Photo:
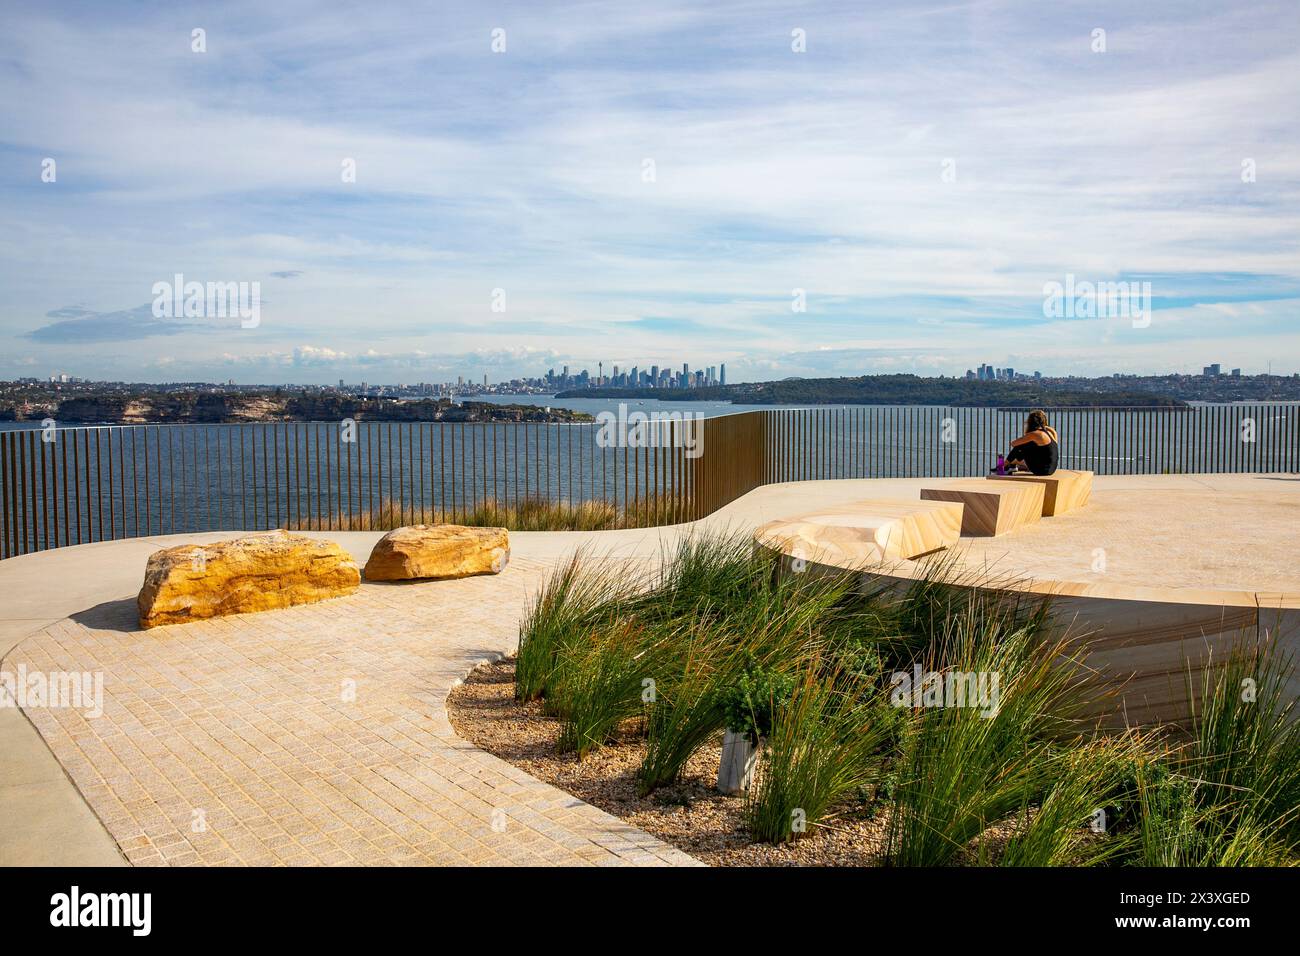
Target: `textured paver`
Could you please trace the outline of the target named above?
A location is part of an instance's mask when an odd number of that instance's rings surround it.
[[[0,863],[100,864],[125,859],[136,864],[690,864],[693,859],[455,737],[444,712],[445,693],[477,662],[513,650],[528,597],[575,547],[637,563],[651,561],[690,526],[659,530],[511,535],[515,559],[501,575],[452,581],[365,585],[354,595],[324,603],[139,632],[133,598],[151,550],[185,541],[214,541],[230,535],[200,534],[87,545],[0,561],[0,668],[104,673],[104,715],[52,708],[0,709]],[[1095,548],[1109,554],[1108,580],[1170,587],[1267,587],[1290,592],[1297,586],[1292,537],[1280,530],[1300,509],[1300,477],[1244,476],[1098,477],[1089,507],[998,539],[968,544],[967,561],[1069,580],[1091,580]],[[780,518],[877,496],[916,501],[923,479],[791,483],[757,489],[697,525],[741,532]],[[364,557],[379,533],[320,533]],[[1134,534],[1136,509],[1145,514],[1142,534]]]
[[[137,865],[520,864],[690,864],[691,857],[456,738],[445,715],[445,693],[474,663],[511,649],[529,588],[544,579],[545,563],[518,561],[498,577],[395,585],[367,584],[355,595],[315,605],[139,631],[131,601],[111,602],[45,628],[25,642],[5,661],[10,670],[103,672],[103,715],[72,708],[32,708],[28,715],[130,862]]]

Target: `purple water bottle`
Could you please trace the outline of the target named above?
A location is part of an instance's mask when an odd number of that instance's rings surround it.
[[[1001,454],[998,454],[996,464],[996,474],[1001,475],[1006,475],[1005,457]]]

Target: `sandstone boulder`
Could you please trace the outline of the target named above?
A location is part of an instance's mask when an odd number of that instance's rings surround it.
[[[431,578],[458,578],[473,575],[499,573],[508,563],[510,550],[507,529],[443,525],[415,525],[396,529],[388,533],[375,545],[363,572],[368,580],[397,580]]]
[[[359,588],[360,578],[357,562],[337,544],[277,530],[206,545],[184,545],[155,552],[148,560],[144,583],[137,600],[140,624],[145,628],[232,614],[275,609],[347,595]]]

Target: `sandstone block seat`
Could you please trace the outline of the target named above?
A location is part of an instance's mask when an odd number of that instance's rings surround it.
[[[755,531],[755,539],[761,544],[785,554],[839,567],[856,567],[877,562],[910,559],[957,544],[961,529],[963,504],[955,502],[889,500],[866,500],[767,523]]]
[[[448,525],[416,525],[399,528],[387,533],[374,547],[364,569],[366,580],[381,581],[460,578],[473,575],[499,573],[508,563],[510,551],[507,529]]]
[[[1089,500],[1094,475],[1092,471],[1059,469],[1050,476],[1024,475],[988,475],[990,479],[1000,481],[1041,484],[1044,489],[1043,516],[1054,516],[1064,514],[1082,507]]]
[[[155,552],[148,560],[143,586],[136,601],[141,627],[148,628],[240,613],[277,609],[350,594],[359,588],[360,574],[354,558],[338,544],[277,530],[210,544],[177,546]]]
[[[977,478],[946,482],[920,491],[922,500],[956,502],[964,504],[961,533],[967,536],[998,536],[1009,532],[1020,526],[1038,521],[1043,510],[1044,488],[1043,484],[1028,482],[990,482]]]

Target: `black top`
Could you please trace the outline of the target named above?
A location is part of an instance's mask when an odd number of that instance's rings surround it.
[[[1033,474],[1045,476],[1053,474],[1058,469],[1059,457],[1059,444],[1054,438],[1046,445],[1039,445],[1033,442],[1029,442],[1019,446],[1024,464]]]

